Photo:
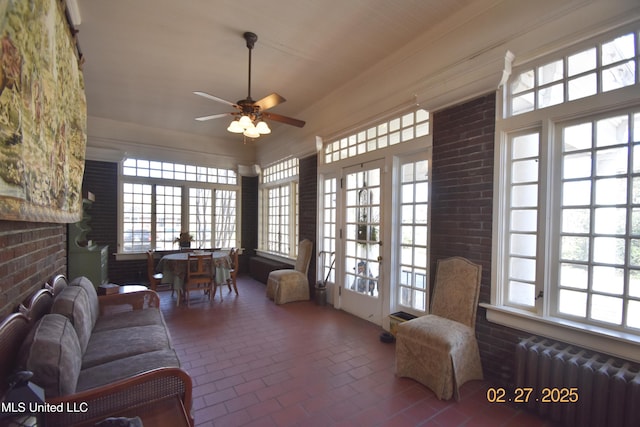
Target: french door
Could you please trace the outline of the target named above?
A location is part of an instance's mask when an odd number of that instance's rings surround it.
[[[357,316],[378,324],[382,323],[382,310],[381,293],[384,288],[381,282],[382,278],[381,238],[383,234],[382,225],[382,181],[383,161],[379,160],[350,167],[343,170],[342,182],[343,208],[341,231],[341,251],[343,255],[338,261],[342,267],[338,272],[344,280],[338,280],[339,286],[338,295],[340,308]]]

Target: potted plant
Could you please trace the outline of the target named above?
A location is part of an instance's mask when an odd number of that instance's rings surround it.
[[[179,236],[174,241],[174,243],[179,243],[180,248],[189,248],[191,247],[191,243],[193,240],[193,236],[188,232],[181,232]]]

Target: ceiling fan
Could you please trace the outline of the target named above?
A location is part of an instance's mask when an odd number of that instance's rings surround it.
[[[271,132],[267,124],[263,119],[267,119],[302,128],[306,123],[300,120],[266,111],[286,101],[283,97],[276,93],[273,93],[255,102],[251,97],[251,53],[257,39],[257,34],[250,32],[246,32],[242,35],[246,41],[246,45],[249,50],[248,73],[248,92],[247,97],[234,103],[210,94],[204,92],[198,91],[192,93],[220,103],[226,104],[234,108],[239,111],[223,113],[195,118],[199,121],[203,121],[230,116],[234,116],[234,119],[226,130],[235,133],[243,133],[246,137],[256,138],[263,134],[267,134]]]

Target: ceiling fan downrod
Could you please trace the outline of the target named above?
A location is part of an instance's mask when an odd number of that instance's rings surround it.
[[[246,45],[249,50],[248,67],[248,94],[247,99],[249,102],[253,102],[251,95],[251,73],[252,55],[252,51],[258,38],[256,34],[252,32],[245,32],[243,35],[246,41]]]

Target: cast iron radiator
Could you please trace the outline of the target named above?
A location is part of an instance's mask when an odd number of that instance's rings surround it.
[[[640,366],[607,356],[538,337],[532,336],[519,342],[516,347],[516,388],[514,396],[531,410],[564,426],[623,427],[640,427]],[[527,394],[531,389],[531,393],[528,399],[523,399]]]

